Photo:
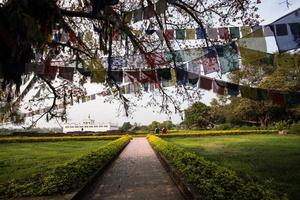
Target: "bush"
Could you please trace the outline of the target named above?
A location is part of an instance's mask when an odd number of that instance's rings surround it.
[[[89,179],[92,176],[99,170],[105,166],[131,139],[129,136],[124,136],[111,142],[104,146],[102,146],[97,150],[76,160],[57,167],[50,171],[43,174],[37,174],[23,180],[13,180],[9,182],[0,185],[0,198],[18,197],[27,196],[33,196],[48,195],[56,193],[65,193],[79,188],[83,186]]]
[[[288,133],[291,134],[300,134],[300,121],[297,123],[295,123],[291,125],[289,130]]]
[[[233,135],[252,134],[271,134],[279,132],[276,130],[209,130],[207,131],[187,131],[183,133],[181,132],[176,133],[168,134],[161,135],[163,134],[157,135],[162,138],[181,137],[193,137],[210,136],[214,136],[229,135]]]
[[[107,135],[109,136],[72,136],[48,137],[0,137],[0,143],[16,143],[35,142],[50,142],[69,141],[82,141],[101,140],[115,140],[121,137],[122,136],[113,135],[115,136],[111,136]]]
[[[276,129],[282,131],[280,130],[284,130],[289,129],[289,125],[288,122],[284,121],[280,121],[275,123],[274,123],[273,127]]]
[[[152,135],[148,136],[148,140],[155,150],[163,154],[179,172],[183,174],[186,179],[190,184],[194,185],[203,199],[210,200],[219,200],[232,199],[230,200],[251,199],[255,200],[264,199],[281,199],[269,187],[267,184],[257,183],[252,180],[245,180],[237,176],[237,174],[233,171],[206,160],[195,153],[189,152],[180,147],[170,143],[156,136]]]
[[[233,128],[233,125],[229,123],[223,123],[225,124],[220,124],[215,126],[214,129],[217,130],[228,130]]]

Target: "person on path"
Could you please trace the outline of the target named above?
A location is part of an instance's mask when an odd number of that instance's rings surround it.
[[[167,134],[167,129],[164,127],[162,130],[162,134]]]
[[[155,134],[159,134],[160,133],[160,129],[159,128],[155,128]]]

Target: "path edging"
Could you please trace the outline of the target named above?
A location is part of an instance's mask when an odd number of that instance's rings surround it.
[[[193,199],[194,200],[198,200],[203,199],[199,193],[194,189],[194,187],[187,183],[187,182],[183,177],[170,163],[166,158],[166,157],[159,152],[154,149],[151,144],[150,145],[154,151],[158,158],[161,163],[179,190],[182,195],[185,199],[189,200]]]
[[[90,188],[94,183],[98,177],[99,176],[103,174],[114,161],[118,158],[121,153],[130,142],[131,141],[129,141],[121,148],[117,154],[112,157],[112,159],[111,159],[104,164],[104,166],[94,173],[88,180],[83,187],[82,187],[76,192],[75,192],[74,196],[71,197],[71,200],[77,200],[82,199],[83,196],[88,192]]]

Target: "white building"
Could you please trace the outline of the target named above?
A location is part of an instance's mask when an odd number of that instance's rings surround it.
[[[111,123],[95,123],[95,120],[90,119],[90,117],[86,120],[81,123],[69,123],[64,125],[63,128],[63,133],[74,132],[103,132],[115,130],[117,130],[120,128],[116,125]]]

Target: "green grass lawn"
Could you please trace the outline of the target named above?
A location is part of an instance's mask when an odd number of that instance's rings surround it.
[[[43,173],[47,170],[54,168],[55,166],[63,164],[68,162],[92,151],[107,143],[112,142],[109,140],[102,140],[98,141],[74,141],[52,142],[19,143],[10,143],[0,144],[0,183],[2,183],[14,179],[21,179],[34,174],[39,173]]]
[[[287,193],[290,199],[299,199],[300,195],[300,136],[292,135],[243,135],[239,136],[216,136],[198,137],[176,138],[168,138],[166,140],[180,145],[191,150],[195,151],[206,158],[236,171],[242,175],[247,174],[254,177],[257,177],[262,180],[273,179],[276,190]]]

